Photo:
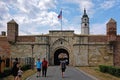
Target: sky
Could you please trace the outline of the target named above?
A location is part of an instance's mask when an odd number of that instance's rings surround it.
[[[61,30],[61,22],[58,18],[61,8],[62,10],[62,29],[65,30],[75,30],[73,31],[77,34],[81,34],[81,18],[83,14],[85,8],[88,15],[90,24],[89,23],[90,30],[90,34],[95,35],[97,34],[98,35],[106,34],[106,24],[112,17],[117,23],[117,34],[120,34],[120,0],[0,0],[0,32],[3,31],[7,31],[7,22],[8,22],[13,19],[19,24],[19,35],[33,35],[48,34],[49,32],[49,30]]]

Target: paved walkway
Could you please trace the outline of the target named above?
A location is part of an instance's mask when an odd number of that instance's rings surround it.
[[[59,66],[51,66],[48,68],[47,77],[42,77],[42,76],[37,78],[35,73],[34,75],[33,75],[26,79],[27,80],[98,80],[96,78],[85,73],[84,72],[73,67],[67,67],[66,71],[63,78],[61,76],[61,71]]]

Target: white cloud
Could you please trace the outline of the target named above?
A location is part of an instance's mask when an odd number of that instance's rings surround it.
[[[38,34],[42,32],[44,33],[45,31],[45,34],[48,30],[48,28],[57,27],[59,24],[60,26],[60,24],[56,16],[58,15],[54,12],[50,12],[44,11],[43,12],[42,11],[40,15],[37,15],[39,16],[33,19],[29,18],[30,17],[26,18],[21,16],[20,17],[16,17],[16,19],[19,23],[19,24],[21,27],[20,26],[21,30],[20,31],[26,32],[23,30],[22,29],[28,30],[27,31],[26,35],[27,34]],[[42,29],[42,28],[46,28],[44,32]],[[21,32],[20,34],[22,34]]]
[[[103,9],[109,9],[113,7],[114,5],[115,7],[115,3],[118,1],[116,0],[109,0],[102,2],[100,5],[100,7]]]
[[[85,7],[88,12],[87,13],[91,15],[92,14],[94,13],[93,7],[94,9],[94,2],[93,4],[92,0],[67,0],[67,2],[71,2],[77,4],[78,4],[80,10],[82,13]]]
[[[47,33],[49,30],[56,29],[60,30],[60,20],[59,22],[57,18],[58,14],[59,13],[57,13],[51,10],[53,10],[57,11],[56,8],[58,8],[62,6],[64,11],[67,15],[71,15],[72,18],[68,19],[72,21],[68,21],[66,15],[63,15],[63,29],[68,30],[74,30],[76,34],[77,33],[80,33],[80,25],[81,27],[79,20],[80,22],[81,17],[75,14],[71,14],[72,9],[73,11],[77,10],[76,12],[77,12],[79,7],[79,11],[83,12],[83,10],[85,7],[89,16],[90,16],[94,14],[94,9],[96,5],[94,5],[98,2],[93,3],[93,0],[28,0],[0,0],[0,30],[5,30],[6,32],[6,26],[7,22],[11,20],[13,18],[19,25],[19,30],[20,34],[32,34]],[[92,26],[90,26],[92,34],[104,34],[106,30],[105,27],[106,29],[104,22],[103,24],[99,23],[95,23],[97,24],[92,24]],[[101,8],[107,9],[112,7],[120,0],[103,0],[105,1],[101,4]],[[77,9],[74,8],[69,6],[69,3],[75,4],[75,7],[77,4]],[[62,2],[58,3],[60,2],[58,1],[64,1]],[[66,2],[66,5],[63,3]],[[113,3],[114,3],[114,5],[110,4]],[[101,1],[102,0],[98,1],[101,2]],[[60,4],[61,3],[63,4]],[[98,4],[99,6],[99,3]],[[65,9],[66,8],[68,9]],[[76,10],[73,10],[74,9]]]
[[[6,31],[6,26],[7,20],[10,16],[8,12],[9,10],[6,6],[6,4],[4,2],[0,1],[0,31]]]
[[[56,1],[57,0],[39,0],[38,5],[38,7],[42,10],[50,9],[51,8],[55,8],[56,6],[55,7]]]
[[[106,34],[106,23],[95,23],[97,24],[92,24],[90,27],[90,34]]]
[[[67,30],[74,30],[74,33],[77,34],[81,34],[81,29],[80,25],[75,25],[73,24],[66,27]]]
[[[55,27],[56,25],[60,25],[60,23],[57,18],[57,13],[51,11],[50,13],[49,10],[49,9],[54,8],[52,9],[56,8],[56,0],[28,0],[30,1],[24,0],[3,0],[5,1],[0,1],[0,30],[5,30],[6,32],[6,26],[7,22],[11,20],[12,18],[16,20],[15,21],[19,24],[20,34],[32,34],[41,32],[36,29],[41,28],[46,26],[53,27]]]

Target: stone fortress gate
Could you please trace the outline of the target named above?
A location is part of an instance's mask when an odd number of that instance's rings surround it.
[[[115,20],[111,18],[109,22],[106,25],[106,35],[90,35],[89,32],[89,18],[86,12],[86,10],[84,10],[84,13],[81,19],[81,34],[76,34],[75,35],[74,30],[50,30],[48,34],[36,35],[18,35],[19,27],[17,23],[13,20],[9,21],[7,24],[7,36],[5,35],[0,36],[0,41],[2,41],[0,44],[1,49],[5,49],[1,46],[5,46],[3,45],[1,45],[3,41],[7,47],[7,48],[11,57],[32,57],[36,59],[39,57],[42,59],[42,58],[46,57],[46,58],[49,62],[50,65],[59,65],[60,62],[59,59],[60,58],[62,54],[64,54],[67,61],[67,64],[74,66],[97,66],[101,64],[109,65],[113,65],[120,66],[120,35],[117,35],[116,21]]]

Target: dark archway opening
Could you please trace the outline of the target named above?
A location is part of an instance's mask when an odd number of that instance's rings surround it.
[[[60,65],[60,59],[59,55],[62,53],[64,53],[67,57],[64,58],[66,61],[67,66],[69,63],[69,55],[67,50],[61,48],[61,49],[56,50],[54,54],[54,65]]]

